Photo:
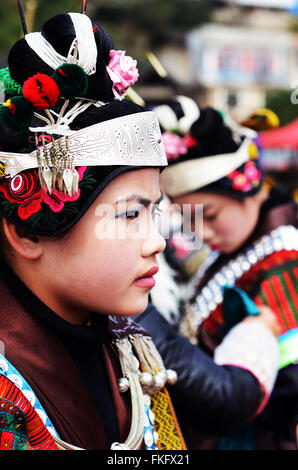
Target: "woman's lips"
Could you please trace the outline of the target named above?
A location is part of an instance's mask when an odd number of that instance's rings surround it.
[[[135,286],[143,288],[152,288],[154,287],[156,282],[153,276],[157,273],[159,269],[158,266],[154,266],[140,277],[135,280],[134,283]]]
[[[220,244],[210,244],[211,249],[217,251],[221,251],[222,247]]]

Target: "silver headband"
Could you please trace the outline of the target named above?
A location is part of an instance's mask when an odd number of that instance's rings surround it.
[[[252,142],[249,138],[245,138],[238,150],[234,153],[224,154],[207,157],[190,159],[176,164],[171,165],[162,172],[161,177],[161,186],[164,192],[170,197],[175,197],[195,191],[225,176],[237,168],[250,159],[249,147]]]
[[[116,118],[90,126],[62,137],[47,144],[28,154],[4,152],[0,152],[0,159],[5,165],[5,176],[12,177],[26,169],[38,168],[42,185],[50,192],[55,188],[56,179],[60,180],[59,189],[71,194],[77,192],[77,173],[74,167],[81,166],[103,166],[120,165],[154,167],[167,166],[167,160],[163,144],[159,124],[154,112],[146,111]]]

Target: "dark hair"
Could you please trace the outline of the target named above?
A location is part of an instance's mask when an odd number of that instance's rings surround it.
[[[232,154],[236,152],[242,144],[245,137],[240,135],[237,137],[233,134],[233,130],[226,124],[221,112],[211,107],[207,106],[200,109],[199,117],[193,123],[190,127],[188,133],[194,140],[194,144],[188,147],[186,154],[180,154],[178,159],[173,159],[169,161],[169,165],[175,165],[180,162],[215,156],[223,154]],[[192,191],[193,193],[206,192],[226,196],[236,200],[241,201],[259,192],[262,186],[262,179],[259,184],[251,188],[248,192],[244,192],[233,187],[232,182],[229,178],[223,177],[216,181],[196,190]],[[177,119],[181,118],[181,104],[177,101],[171,101],[166,104],[175,112]],[[238,170],[243,172],[243,165]],[[258,170],[261,171],[258,165]]]
[[[201,110],[200,116],[192,125],[190,129],[190,133],[198,142],[200,149],[200,155],[202,157],[215,155],[223,153],[233,153],[238,149],[239,143],[237,144],[233,138],[231,129],[225,124],[221,115],[218,111],[210,107],[206,107]]]
[[[106,71],[106,67],[110,61],[109,53],[113,46],[113,40],[102,26],[92,21],[93,29],[98,53],[95,74],[88,76],[88,89],[84,97],[104,101],[111,101],[114,97],[112,91],[112,83]],[[54,72],[29,46],[25,38],[22,38],[13,46],[9,53],[8,62],[11,77],[22,85],[27,78],[39,72],[50,75]],[[41,31],[42,36],[48,41],[59,54],[66,56],[72,43],[75,38],[75,32],[71,17],[67,14],[62,14],[54,17],[45,22]]]

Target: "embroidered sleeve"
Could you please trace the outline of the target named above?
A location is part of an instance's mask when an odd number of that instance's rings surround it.
[[[254,300],[258,305],[263,304],[268,305],[277,316],[280,325],[282,329],[282,334],[287,331],[298,327],[298,299],[297,295],[298,285],[298,261],[297,254],[295,259],[272,269],[268,270],[261,283],[260,284]]]
[[[250,371],[258,380],[262,388],[265,392],[262,402],[257,413],[261,411],[267,402],[274,385],[278,371],[279,359],[279,352],[278,343],[275,337],[267,327],[256,321],[240,323],[230,330],[220,345],[215,349],[214,360],[219,365],[233,365]]]
[[[0,398],[0,450],[30,450],[32,449],[29,442],[26,419],[24,414],[21,409],[16,406],[11,402],[7,400]]]

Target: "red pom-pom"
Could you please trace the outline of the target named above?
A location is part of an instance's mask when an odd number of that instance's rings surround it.
[[[184,138],[184,142],[188,148],[196,146],[198,143],[198,141],[189,134],[186,134]]]
[[[27,100],[31,102],[34,107],[39,110],[44,109],[51,107],[55,105],[60,95],[59,87],[53,78],[45,74],[38,73],[33,76],[29,78],[24,82],[23,87],[23,95]]]

